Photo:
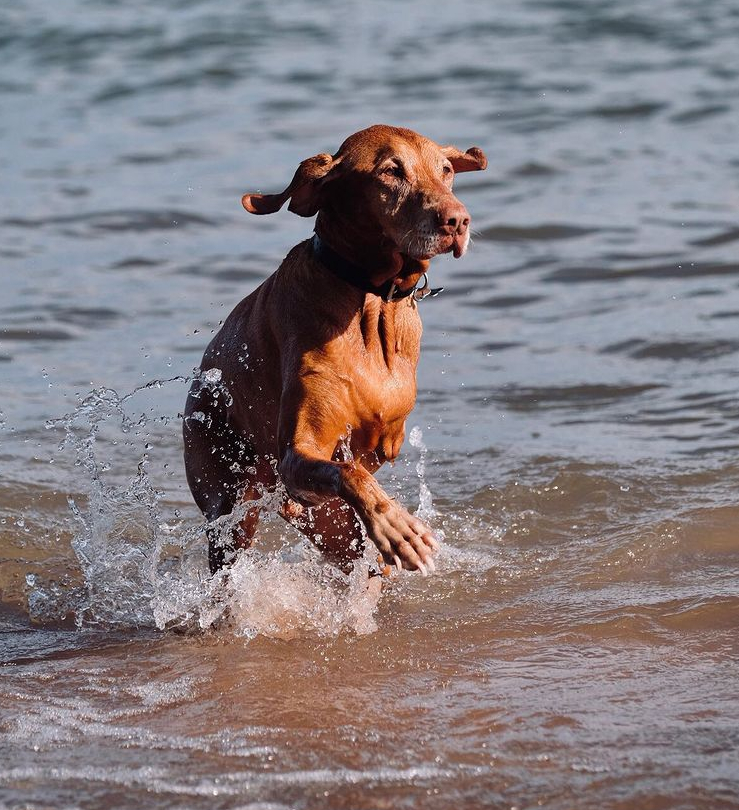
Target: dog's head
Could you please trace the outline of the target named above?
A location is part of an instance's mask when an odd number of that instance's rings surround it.
[[[411,259],[425,260],[441,253],[453,252],[455,257],[463,256],[469,241],[469,215],[465,207],[453,194],[452,186],[455,173],[485,169],[488,161],[480,149],[473,147],[464,152],[452,146],[440,146],[410,130],[377,124],[350,136],[335,155],[319,154],[301,162],[289,186],[279,195],[246,194],[242,199],[243,208],[256,215],[276,212],[289,200],[289,210],[306,217],[319,213],[319,220],[325,230],[383,240],[390,248]]]

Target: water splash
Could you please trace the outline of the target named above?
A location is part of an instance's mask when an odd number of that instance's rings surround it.
[[[168,423],[172,417],[132,416],[127,406],[134,395],[170,384],[187,384],[195,377],[150,381],[122,397],[112,388],[93,389],[70,414],[47,422],[47,428],[64,430],[60,451],[73,451],[75,467],[82,469],[86,503],[67,498],[78,528],[71,545],[79,567],[80,584],[45,582],[37,575],[27,577],[29,614],[38,622],[56,621],[72,615],[78,627],[113,626],[193,630],[217,627],[250,639],[259,634],[286,638],[307,632],[330,637],[344,631],[367,633],[377,629],[373,617],[380,591],[367,586],[371,553],[348,576],[325,564],[305,539],[297,540],[289,527],[280,523],[278,550],[257,549],[243,552],[229,569],[213,577],[208,572],[206,526],[202,521],[190,525],[168,510],[149,473],[149,444],[142,439],[135,474],[122,483],[110,482],[111,464],[100,457],[118,442],[100,437],[116,429],[129,436],[129,445],[137,445],[132,436],[142,436],[151,421]],[[216,368],[194,376],[230,398]],[[226,538],[243,515],[243,509],[218,520],[218,532]],[[280,494],[264,493],[263,512],[276,512]]]
[[[416,464],[416,471],[419,481],[419,506],[416,513],[419,518],[427,522],[438,516],[438,514],[434,507],[431,492],[426,481],[426,457],[428,450],[423,440],[423,434],[421,428],[416,425],[411,430],[409,436],[409,443],[419,451],[419,459]]]
[[[224,611],[217,617],[239,635],[249,638],[259,635],[287,639],[310,632],[322,636],[335,636],[348,629],[360,635],[373,632],[378,628],[373,615],[379,598],[379,587],[374,587],[367,575],[370,558],[360,561],[348,575],[324,563],[311,548],[284,547],[281,551],[265,554],[256,548],[242,553],[226,577]]]

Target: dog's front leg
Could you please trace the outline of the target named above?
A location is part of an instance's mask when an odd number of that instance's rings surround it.
[[[439,547],[429,527],[386,494],[371,473],[355,462],[336,462],[319,456],[314,445],[310,449],[292,444],[286,447],[279,464],[279,473],[291,497],[305,504],[314,505],[335,497],[341,498],[355,509],[369,536],[387,563],[412,570],[419,570],[424,574],[435,569],[432,555]]]
[[[331,498],[341,498],[354,509],[386,563],[425,573],[435,568],[432,556],[438,545],[429,527],[388,496],[365,467],[354,461],[341,462],[333,460],[338,440],[348,425],[358,422],[351,387],[331,369],[325,372],[319,359],[286,365],[288,382],[281,395],[278,431],[279,474],[290,496],[303,504],[315,505]]]

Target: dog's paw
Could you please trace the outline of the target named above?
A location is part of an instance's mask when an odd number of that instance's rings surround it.
[[[431,530],[424,522],[412,515],[396,502],[388,500],[380,503],[366,519],[365,523],[370,537],[380,552],[384,561],[389,565],[393,565],[398,569],[419,570],[424,576],[436,570],[432,555],[440,548]]]

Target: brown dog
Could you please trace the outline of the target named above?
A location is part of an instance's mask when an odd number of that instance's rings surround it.
[[[235,308],[205,351],[199,375],[189,392],[183,425],[187,479],[197,504],[210,522],[243,507],[239,524],[225,543],[211,530],[209,556],[212,572],[228,562],[237,548],[249,546],[257,526],[261,497],[282,482],[286,491],[281,513],[317,544],[332,561],[346,570],[362,552],[361,521],[386,563],[426,573],[437,545],[429,528],[386,494],[371,474],[385,461],[397,458],[404,437],[405,421],[414,404],[421,331],[417,302],[428,289],[424,277],[431,257],[443,252],[463,256],[469,242],[469,214],[451,191],[455,173],[487,168],[483,151],[441,146],[409,130],[376,124],[349,137],[334,156],[322,153],[301,162],[287,190],[277,195],[246,194],[241,203],[251,214],[275,213],[289,200],[289,210],[305,217],[317,215],[314,238],[294,246],[276,272]]]

